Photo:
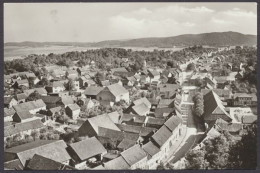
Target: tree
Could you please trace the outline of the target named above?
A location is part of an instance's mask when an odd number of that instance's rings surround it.
[[[30,90],[32,88],[34,88],[34,83],[35,77],[29,77],[28,80]]]
[[[256,169],[257,165],[257,125],[253,124],[253,125],[247,127],[246,131],[247,131],[242,137],[241,141],[237,142],[236,144],[231,147],[230,152],[229,158],[229,162],[228,166],[232,168],[239,169]]]
[[[194,104],[194,109],[193,107],[194,113],[195,115],[199,117],[201,117],[203,115],[204,111],[204,101],[202,93],[198,92],[198,94],[197,92],[193,98]]]
[[[187,71],[191,71],[195,70],[195,64],[193,63],[191,63],[187,65]]]
[[[74,80],[70,78],[67,83],[66,85],[66,89],[70,91],[76,90],[75,89],[75,87]]]
[[[207,161],[206,159],[205,161],[205,156],[206,152],[203,150],[191,150],[191,151],[187,153],[185,157],[186,161],[186,168],[189,169],[207,169],[207,168],[209,164]]]
[[[36,91],[34,91],[34,92],[30,94],[26,100],[29,101],[33,101],[37,100],[41,98],[41,95]]]

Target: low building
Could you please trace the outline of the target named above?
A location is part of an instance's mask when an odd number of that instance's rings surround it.
[[[71,118],[74,120],[75,120],[79,117],[80,111],[80,107],[76,104],[71,104],[69,105],[65,108],[65,110],[66,114]]]
[[[55,81],[53,82],[49,85],[44,88],[46,89],[48,93],[57,93],[61,92],[65,90],[65,87],[63,83],[59,81]]]
[[[46,105],[43,101],[42,99],[39,99],[35,101],[31,101],[23,103],[13,106],[14,110],[17,112],[28,111],[32,114],[36,114],[38,111],[42,110],[46,110]]]
[[[89,88],[88,86],[84,92],[84,94],[85,94],[87,98],[96,99],[97,101],[97,95],[105,88],[101,87],[93,86],[89,86]]]
[[[112,160],[105,163],[104,164],[105,169],[110,170],[125,170],[130,169],[130,166],[122,156],[120,156]]]
[[[149,169],[156,169],[157,167],[160,163],[160,149],[154,144],[150,141],[149,142],[142,146],[143,150],[147,153],[147,165]]]
[[[21,123],[32,120],[33,116],[29,111],[20,111],[22,112],[17,112],[13,115],[12,119],[13,117],[13,122],[20,123]]]
[[[18,158],[24,167],[28,161],[33,158],[34,155],[37,154],[47,158],[49,158],[55,161],[68,165],[71,158],[67,152],[66,150],[67,146],[65,142],[62,140],[39,140],[24,144],[14,147],[5,150],[4,155],[4,160],[6,161],[10,161]]]
[[[105,153],[106,155],[107,151],[102,144],[98,141],[96,137],[92,137],[75,143],[70,144],[68,148],[68,152],[69,152],[73,160],[75,168],[80,169],[85,169],[89,166],[87,166],[87,161],[90,159],[95,158],[97,162],[98,161],[101,161]]]
[[[138,145],[135,145],[130,148],[122,152],[121,155],[126,161],[130,167],[130,169],[148,169],[148,167],[146,163],[147,161],[147,156],[145,151]]]
[[[9,108],[9,109],[15,105],[19,104],[18,103],[17,100],[12,97],[4,97],[4,106],[5,108]]]

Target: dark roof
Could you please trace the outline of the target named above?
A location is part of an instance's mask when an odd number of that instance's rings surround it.
[[[159,108],[166,107],[171,107],[174,102],[174,99],[161,99],[159,102],[158,106]]]
[[[155,117],[159,118],[163,118],[163,114],[166,113],[171,113],[176,109],[172,108],[164,107],[162,108],[156,108],[154,113]]]
[[[70,146],[74,151],[80,159],[82,161],[83,161],[97,155],[102,154],[107,152],[103,145],[98,141],[96,137],[92,137],[82,141],[70,144]]]
[[[21,123],[17,123],[14,125],[9,125],[4,127],[4,135],[5,137],[9,136],[25,131],[29,130],[38,129],[44,127],[44,126],[40,119],[36,119],[31,121]]]
[[[214,91],[211,91],[205,95],[204,96],[204,118],[206,118],[212,114],[224,114],[228,116],[229,117],[228,113],[225,110],[225,108],[222,103],[219,97]]]
[[[85,95],[96,95],[105,88],[102,87],[90,86],[89,87],[88,86],[84,92]]]
[[[138,162],[146,157],[146,153],[139,145],[135,145],[130,148],[122,152],[121,155],[126,161],[130,166],[131,166]]]
[[[177,126],[182,123],[182,119],[180,117],[176,116],[173,116],[171,117],[164,123],[166,127],[167,126],[171,131],[174,131]]]
[[[166,141],[170,138],[172,134],[170,130],[164,125],[152,136],[152,139],[161,147],[163,146]]]
[[[131,121],[137,123],[144,123],[146,118],[145,116],[141,116],[133,114],[123,114],[121,118],[120,119],[120,123],[127,122]]]
[[[35,141],[28,143],[24,144],[5,150],[5,153],[13,153],[17,155],[23,165],[25,165],[26,161],[30,159],[36,154],[38,154],[51,159],[59,162],[63,162],[68,160],[71,159],[69,155],[66,150],[67,145],[66,144],[63,140],[37,140],[39,141]]]
[[[112,160],[105,163],[104,162],[104,167],[109,170],[125,170],[130,168],[129,164],[126,161],[121,155],[120,157],[118,157]]]
[[[60,101],[62,99],[60,97],[56,96],[41,96],[40,98],[42,99],[44,103],[51,104],[53,103],[54,104]]]
[[[28,163],[26,167],[27,169],[32,170],[65,170],[65,167],[68,167],[72,170],[76,170],[76,169],[72,167],[67,165],[68,166],[65,166],[65,165],[61,163],[48,158],[42,156],[37,154],[36,153]]]
[[[232,93],[231,92],[230,90],[222,89],[211,89],[220,97],[228,96]],[[202,94],[205,95],[211,91],[210,89],[201,89]]]
[[[152,157],[153,156],[159,152],[160,152],[160,149],[150,141],[144,145],[142,146],[144,147],[142,147],[145,152]]]
[[[6,168],[10,170],[23,170],[24,168],[19,159],[14,159],[16,160],[12,160],[4,163],[4,167],[6,170]]]
[[[14,113],[17,114],[20,118],[22,120],[28,119],[33,117],[33,116],[30,112],[25,110],[25,111],[18,112]]]
[[[142,128],[141,126],[127,125],[120,124],[116,124],[118,128],[122,131],[126,132],[135,133],[139,134]]]
[[[159,118],[148,117],[148,119],[146,123],[148,124],[155,125],[162,125],[166,122],[164,121],[166,120]]]
[[[152,132],[156,130],[156,128],[146,127],[142,127],[141,131],[140,132],[140,136],[143,136],[144,137],[149,135],[153,133]]]
[[[117,148],[120,149],[125,150],[135,145],[137,143],[135,142],[137,141],[128,139],[124,139],[118,144]]]

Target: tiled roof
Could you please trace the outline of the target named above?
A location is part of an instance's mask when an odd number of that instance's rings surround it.
[[[112,160],[105,163],[104,162],[104,167],[109,170],[125,170],[130,168],[129,164],[126,161],[121,155],[120,157],[118,157]]]
[[[164,125],[152,136],[152,139],[161,147],[163,146],[165,142],[169,139],[172,134],[170,130]]]
[[[131,166],[138,162],[146,157],[146,154],[144,150],[138,145],[134,145],[134,146],[122,152],[121,155],[126,161],[130,166]]]
[[[142,147],[145,152],[152,157],[153,156],[159,152],[160,152],[160,149],[150,141],[144,145],[142,146],[144,147]]]

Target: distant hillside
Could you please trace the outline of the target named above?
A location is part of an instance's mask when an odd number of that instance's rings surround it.
[[[71,46],[94,47],[162,47],[185,46],[199,45],[218,46],[222,46],[229,45],[233,46],[238,45],[257,45],[257,35],[246,35],[236,32],[229,32],[217,32],[198,34],[188,34],[171,37],[144,38],[124,40],[116,40],[104,41],[93,43],[85,43],[63,42],[45,42],[41,43],[35,42],[9,43],[5,43],[5,46],[27,46],[31,47],[44,46],[56,45],[61,46]]]

